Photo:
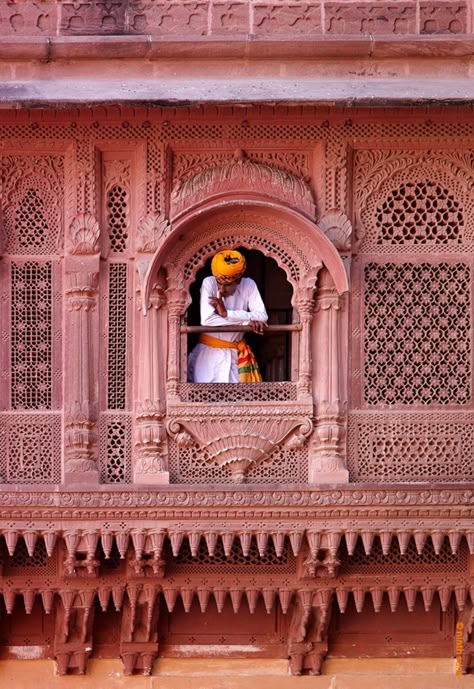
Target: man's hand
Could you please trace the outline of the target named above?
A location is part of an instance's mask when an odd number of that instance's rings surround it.
[[[256,333],[256,334],[263,335],[264,333],[265,323],[261,321],[258,321],[250,320],[248,324],[252,331]]]
[[[223,318],[227,318],[227,310],[223,302],[222,297],[209,297],[209,302],[214,308],[217,314]]]

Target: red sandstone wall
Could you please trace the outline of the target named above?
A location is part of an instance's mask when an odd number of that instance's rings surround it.
[[[18,36],[25,35],[56,35],[69,36],[89,34],[105,35],[185,35],[189,37],[251,35],[260,37],[273,36],[330,36],[367,34],[404,35],[453,35],[466,34],[471,31],[471,5],[466,1],[418,2],[414,0],[394,3],[313,1],[280,2],[200,0],[193,2],[156,2],[140,3],[131,1],[115,3],[107,3],[92,1],[78,3],[53,0],[44,0],[39,3],[3,3],[0,9],[0,35]]]

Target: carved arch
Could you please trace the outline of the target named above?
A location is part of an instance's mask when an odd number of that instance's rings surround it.
[[[5,155],[2,162],[3,184],[3,204],[2,211],[3,231],[6,237],[6,243],[10,253],[34,253],[43,254],[54,253],[61,248],[64,216],[64,157],[60,155],[39,155],[33,156]],[[21,247],[18,246],[18,224],[16,216],[24,205],[24,223],[27,234]],[[39,233],[37,227],[38,221],[31,218],[35,212],[42,215],[45,225]]]
[[[355,163],[355,186],[356,190],[355,221],[357,238],[370,244],[370,234],[371,228],[367,220],[367,214],[373,213],[374,207],[399,184],[416,181],[429,180],[444,186],[450,191],[457,194],[456,198],[462,202],[464,210],[465,232],[465,241],[472,243],[474,235],[474,226],[470,219],[473,214],[474,206],[470,192],[474,179],[474,169],[472,165],[470,151],[466,150],[385,150],[362,150],[357,153]]]
[[[161,233],[158,246],[144,273],[143,286],[144,306],[149,305],[148,317],[142,319],[141,349],[140,400],[156,399],[165,412],[147,424],[147,446],[156,456],[146,458],[146,470],[134,476],[139,482],[143,473],[148,481],[152,472],[156,482],[166,482],[170,441],[185,454],[188,443],[195,443],[213,466],[219,466],[224,474],[229,470],[234,481],[242,482],[252,468],[271,462],[274,452],[284,444],[301,450],[304,444],[311,482],[346,482],[348,478],[343,450],[346,422],[341,401],[345,393],[345,366],[335,372],[328,362],[340,362],[346,354],[341,339],[347,312],[342,309],[340,296],[348,290],[346,271],[338,251],[326,234],[302,213],[277,202],[245,197],[237,201],[230,195],[225,198],[210,201],[174,220],[167,232]],[[217,405],[186,399],[181,378],[182,351],[180,345],[181,319],[191,298],[190,287],[199,269],[213,253],[229,245],[258,250],[276,261],[293,287],[293,304],[299,315],[301,329],[295,345],[298,353],[298,375],[296,381],[289,383],[295,396],[286,398],[282,404],[264,396],[258,408],[258,418],[249,410],[247,402]],[[158,276],[166,275],[167,283],[162,308],[152,308],[152,291]],[[163,362],[160,367],[142,365],[146,358]],[[313,368],[312,359],[316,353],[323,363]],[[137,418],[138,431],[146,432],[141,420]],[[223,448],[221,438],[229,438],[229,447]],[[151,431],[154,439],[154,450],[149,440]],[[138,436],[136,446],[145,445]],[[165,440],[164,426],[169,437]],[[249,442],[253,453],[247,451]]]
[[[237,204],[233,198],[210,203],[196,211],[191,211],[173,223],[171,231],[163,237],[146,270],[143,288],[144,306],[148,304],[154,278],[165,263],[184,266],[184,282],[182,286],[185,290],[193,280],[197,269],[203,265],[211,253],[231,244],[261,250],[273,258],[286,273],[289,281],[295,289],[300,282],[303,272],[306,276],[314,273],[315,280],[319,269],[323,265],[328,271],[339,295],[348,291],[347,275],[340,256],[333,244],[320,228],[301,213],[277,203],[252,199],[240,199]]]
[[[199,171],[178,183],[171,195],[171,217],[177,218],[184,213],[212,199],[224,198],[230,195],[237,199],[248,197],[255,198],[259,197],[273,199],[284,205],[295,208],[312,219],[315,217],[315,205],[312,192],[307,180],[288,171],[268,164],[248,159],[244,151],[238,149],[234,155],[234,159],[224,164]]]

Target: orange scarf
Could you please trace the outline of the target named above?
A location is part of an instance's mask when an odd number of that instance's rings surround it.
[[[216,338],[206,334],[200,334],[199,342],[207,346],[215,348],[230,348],[238,350],[238,366],[239,382],[262,382],[262,377],[256,359],[251,349],[243,338],[240,342],[233,342]]]

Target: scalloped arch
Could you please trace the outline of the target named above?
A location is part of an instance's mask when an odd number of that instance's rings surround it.
[[[164,264],[169,262],[183,267],[184,288],[188,287],[196,272],[213,250],[217,251],[223,246],[231,244],[260,250],[275,259],[280,267],[284,269],[291,284],[295,287],[303,276],[309,274],[323,263],[329,273],[339,294],[348,291],[347,276],[341,259],[336,249],[320,228],[299,212],[276,203],[241,198],[237,201],[231,198],[225,202],[209,202],[206,206],[188,213],[174,223],[170,232],[152,257],[144,279],[144,303],[148,303],[153,277]]]

